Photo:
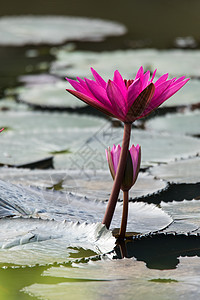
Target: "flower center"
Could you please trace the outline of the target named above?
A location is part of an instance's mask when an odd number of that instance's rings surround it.
[[[124,79],[124,82],[127,89],[128,89],[128,87],[132,84],[134,80],[130,79],[128,80]]]

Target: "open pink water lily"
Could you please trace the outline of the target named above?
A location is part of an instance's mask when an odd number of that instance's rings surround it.
[[[122,183],[121,188],[124,191],[128,191],[133,186],[137,179],[140,167],[141,159],[141,148],[138,143],[137,146],[132,145],[128,152],[127,160],[123,179]],[[118,166],[121,150],[121,149],[120,145],[115,146],[114,144],[112,148],[113,149],[108,148],[108,151],[106,148],[106,156],[111,174],[114,181]]]
[[[155,79],[156,69],[153,73],[152,77],[150,79],[150,71],[144,72],[142,65],[136,75],[135,79],[129,80],[124,80],[118,70],[115,71],[113,80],[104,81],[104,80],[92,67],[91,70],[95,80],[91,80],[86,78],[82,79],[77,76],[77,81],[72,79],[66,78],[75,90],[68,89],[66,90],[86,103],[92,106],[110,116],[117,118],[122,121],[131,123],[140,118],[144,117],[150,113],[163,103],[166,100],[176,93],[181,88],[182,88],[189,79],[185,79],[185,76],[178,78],[168,79],[168,73],[163,75],[153,83],[154,77]]]

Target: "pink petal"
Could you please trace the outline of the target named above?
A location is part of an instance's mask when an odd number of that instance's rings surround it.
[[[144,112],[141,117],[143,117],[147,115],[153,110],[159,106],[165,101],[173,95],[186,84],[189,79],[186,79],[176,84],[176,82],[170,85],[169,88],[165,89],[165,90],[160,96],[155,99],[153,99],[154,97],[152,99],[149,105]]]
[[[135,80],[141,77],[143,77],[144,71],[142,66],[141,66],[138,71],[136,75]]]
[[[150,71],[148,71],[144,74],[143,78],[142,87],[142,89],[145,89],[147,86],[149,81],[150,75]]]
[[[76,78],[80,81],[78,83],[77,81],[67,78],[66,78],[71,85],[78,91],[86,95],[92,99],[94,100],[96,99],[89,89],[87,85],[84,80],[78,77]]]
[[[106,91],[103,87],[96,83],[96,81],[90,80],[85,78],[86,83],[89,89],[95,98],[103,104],[106,108],[110,109],[112,108],[109,100],[107,96]]]
[[[87,94],[87,90],[81,85],[83,84],[81,84],[75,80],[74,80],[67,78],[66,78],[68,82],[72,85],[73,88],[74,86],[74,89],[82,93],[83,93]]]
[[[161,96],[161,95],[165,90],[169,88],[169,86],[173,83],[172,80],[170,80],[162,82],[159,86],[156,87],[154,95],[151,101],[153,103],[155,100],[156,99]]]
[[[168,76],[168,73],[167,73],[163,75],[154,83],[155,87],[156,87],[162,83],[167,80]]]
[[[157,70],[156,68],[155,71],[153,73],[152,77],[150,81],[150,83],[152,83],[155,77]]]
[[[105,90],[106,88],[106,83],[102,77],[92,68],[91,67],[91,71],[97,83],[103,87]]]
[[[185,78],[185,76],[183,76],[179,78],[176,80],[176,84],[177,83],[184,80]]]
[[[112,110],[108,109],[106,106],[96,99],[95,100],[91,98],[86,95],[81,93],[81,92],[68,89],[66,89],[67,91],[81,100],[91,106],[97,109],[110,116],[115,117],[115,116],[112,112]]]
[[[113,147],[111,151],[112,159],[115,172],[116,175],[118,164],[119,164],[119,160],[121,151],[121,149],[120,145],[117,145],[117,148],[114,144]]]
[[[136,148],[133,144],[132,146],[129,151],[130,151],[131,159],[132,159],[133,171],[133,184],[134,184],[137,178],[139,172],[141,160],[141,148],[139,144],[137,144]]]
[[[119,88],[115,83],[110,80],[109,80],[107,84],[107,89],[106,87],[107,95],[109,99],[112,104],[113,109],[116,116],[120,116],[123,118],[126,114],[127,107],[126,106],[126,102],[122,94],[120,89]]]
[[[114,73],[114,77],[113,80],[118,86],[121,91],[122,95],[123,95],[124,99],[127,99],[127,89],[125,85],[124,81],[121,75],[117,69]]]
[[[173,95],[186,84],[189,79],[186,79],[177,83],[177,81],[172,85],[163,93],[159,102],[161,102],[161,103],[166,100]]]
[[[128,91],[127,99],[128,105],[128,111],[132,105],[137,97],[139,96],[142,86],[141,85],[141,81],[139,77],[137,80],[136,80],[129,86]]]

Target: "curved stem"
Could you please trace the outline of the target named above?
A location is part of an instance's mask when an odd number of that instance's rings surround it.
[[[108,229],[109,229],[112,219],[116,205],[118,199],[119,193],[123,178],[125,169],[128,151],[130,139],[131,127],[132,123],[124,123],[124,132],[122,145],[120,157],[118,166],[113,186],[112,191],[110,196],[105,214],[102,223],[105,224]]]
[[[124,240],[125,236],[127,223],[128,215],[128,205],[129,191],[123,191],[123,210],[122,217],[121,226],[119,234],[119,238],[120,240]]]

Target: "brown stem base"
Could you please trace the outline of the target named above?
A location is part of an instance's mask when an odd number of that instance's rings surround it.
[[[124,191],[123,194],[123,210],[122,217],[121,226],[119,234],[119,238],[117,239],[121,240],[124,240],[126,231],[128,216],[128,197],[129,193],[128,191]]]

